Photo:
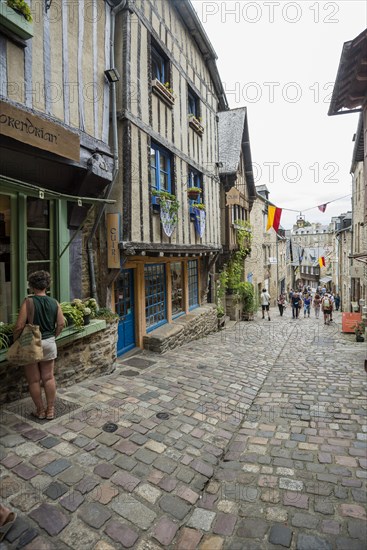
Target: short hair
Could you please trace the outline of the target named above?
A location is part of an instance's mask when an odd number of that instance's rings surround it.
[[[266,292],[266,290],[267,289],[263,288],[262,292]]]
[[[44,290],[49,288],[50,287],[51,279],[50,273],[47,272],[47,271],[42,270],[31,273],[28,278],[28,282],[30,287],[38,290]]]

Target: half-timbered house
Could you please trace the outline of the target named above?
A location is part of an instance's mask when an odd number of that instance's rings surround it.
[[[215,306],[204,306],[208,300],[208,275],[221,249],[219,193],[217,111],[227,109],[226,99],[216,66],[216,55],[191,3],[187,0],[169,1],[137,0],[118,16],[116,24],[116,66],[122,77],[119,87],[118,106],[121,177],[112,194],[117,204],[108,208],[108,231],[119,235],[120,265],[105,275],[114,280],[111,301],[120,317],[118,355],[136,346],[162,351],[183,341],[199,337],[216,326]],[[191,187],[199,188],[198,197],[194,200],[188,192]]]

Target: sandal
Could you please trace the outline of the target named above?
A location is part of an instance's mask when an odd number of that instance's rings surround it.
[[[55,417],[55,410],[54,406],[48,406],[45,414],[45,418],[48,420],[53,420]]]
[[[0,543],[4,539],[9,530],[11,529],[14,524],[17,517],[17,514],[14,512],[10,512],[8,516],[7,517],[6,522],[1,526],[0,527]]]
[[[30,415],[40,420],[46,419],[46,412],[43,408],[42,410],[39,410],[33,411],[29,414],[32,414]]]

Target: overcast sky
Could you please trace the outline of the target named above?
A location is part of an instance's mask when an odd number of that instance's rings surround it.
[[[266,184],[270,191],[270,200],[278,206],[301,211],[351,193],[351,181],[350,168],[354,143],[352,139],[357,127],[358,114],[328,117],[327,112],[344,42],[354,39],[367,26],[367,4],[364,0],[326,1],[228,1],[191,0],[218,55],[218,67],[231,109],[246,106],[248,110],[249,130],[256,185]],[[351,200],[347,198],[329,205],[323,215],[317,208],[305,213],[307,220],[329,223],[331,217],[351,209]],[[281,222],[284,228],[290,228],[296,220],[297,213],[284,211]]]

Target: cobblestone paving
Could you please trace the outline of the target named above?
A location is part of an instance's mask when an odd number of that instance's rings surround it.
[[[78,404],[79,408],[50,422],[35,423],[24,417],[22,403],[13,413],[2,407],[0,461],[1,469],[0,498],[18,512],[18,519],[0,548],[99,550],[110,550],[114,548],[204,550],[229,549],[366,550],[366,403],[364,362],[366,345],[354,343],[354,335],[340,334],[340,313],[332,325],[324,326],[321,320],[280,318],[273,311],[271,322],[258,318],[255,322],[234,324],[228,329],[160,356],[144,353],[120,361],[118,369],[111,375],[87,381],[58,392],[63,400]],[[116,424],[114,432],[105,431],[112,423]]]

